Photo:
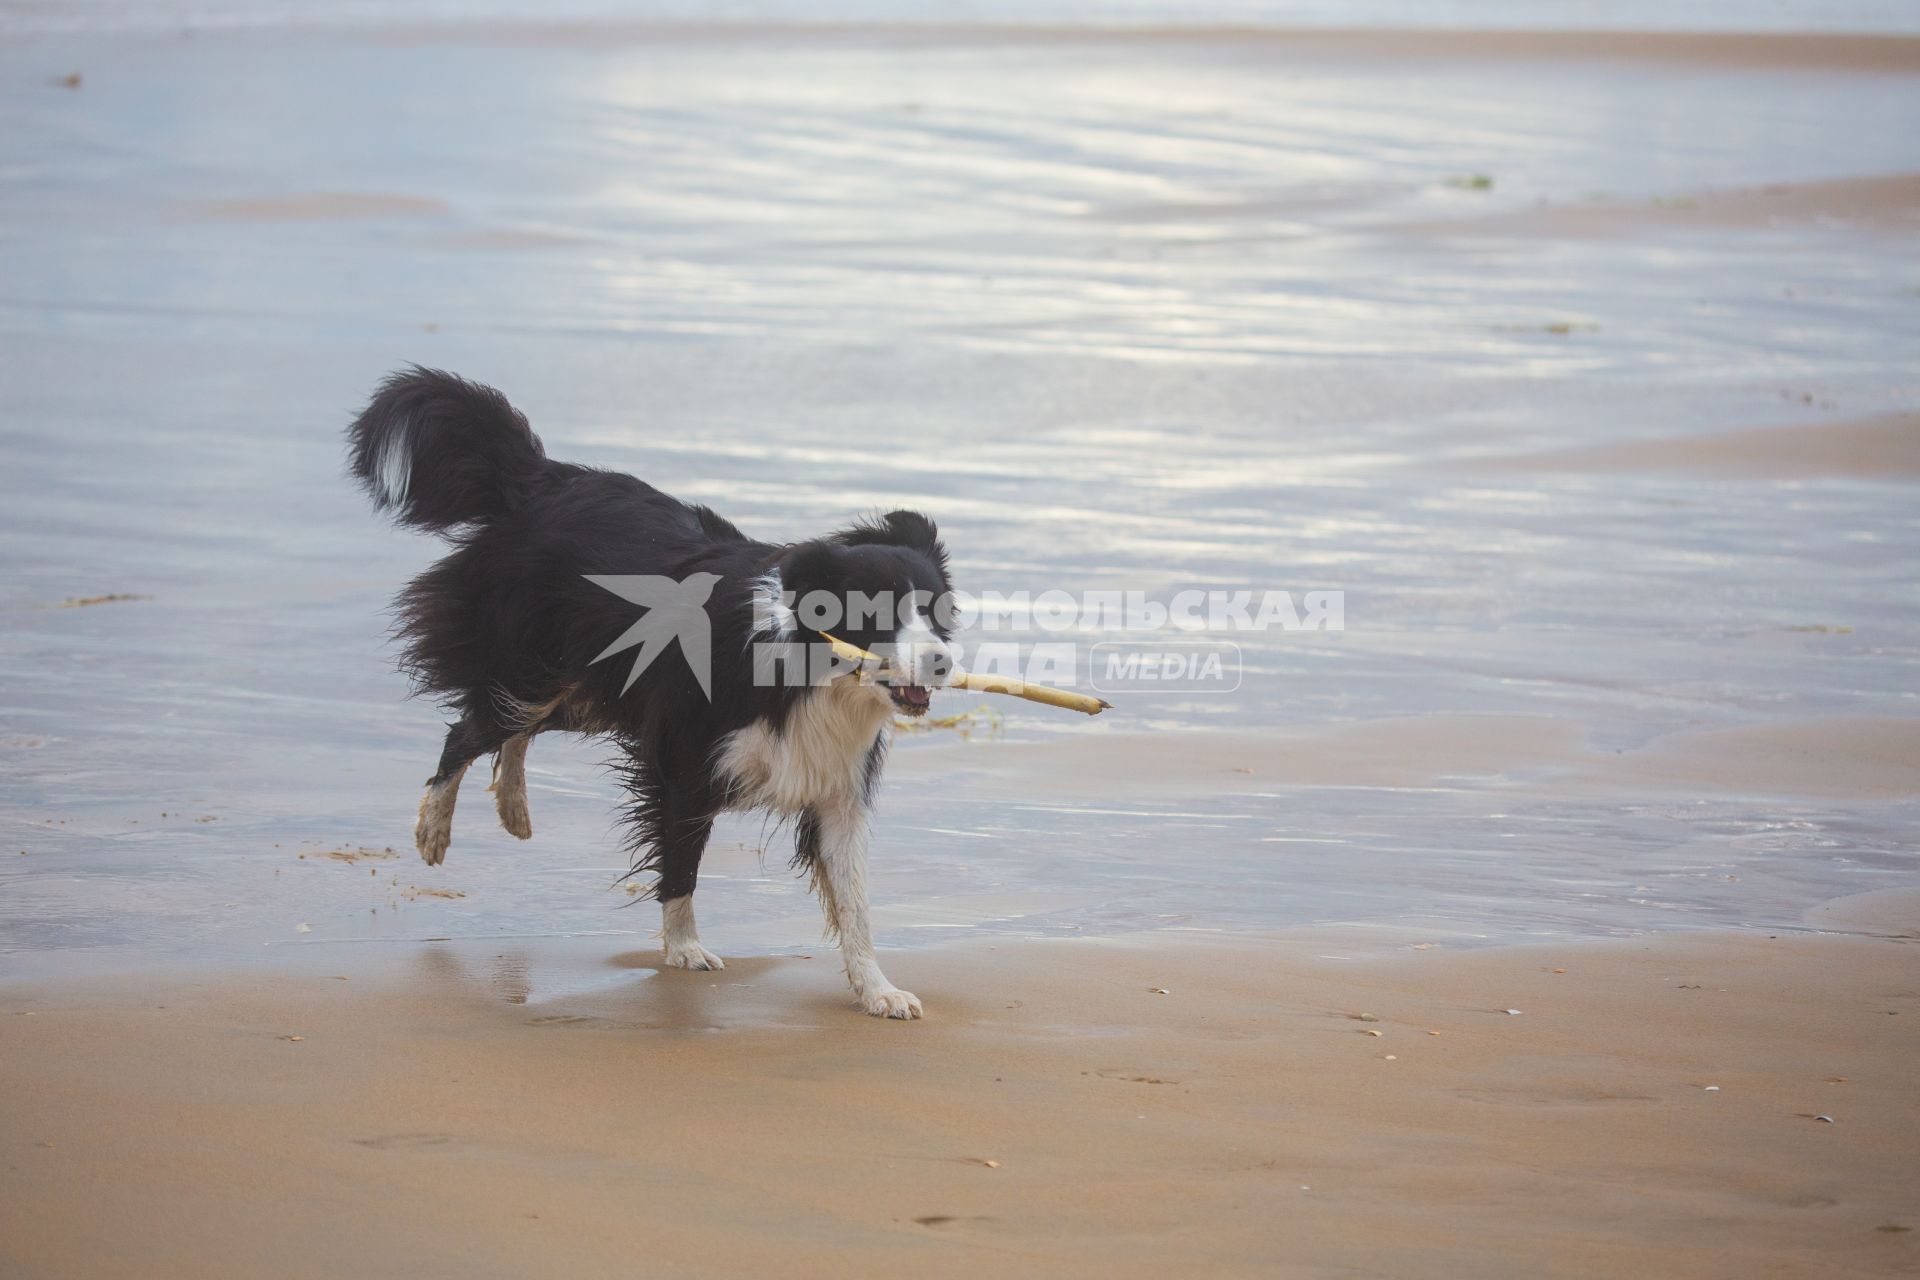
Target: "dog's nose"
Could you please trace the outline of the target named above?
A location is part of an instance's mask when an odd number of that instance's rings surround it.
[[[935,641],[914,644],[910,668],[914,673],[914,683],[926,686],[944,685],[950,679],[955,666],[952,650],[944,641]]]
[[[895,674],[894,679],[919,686],[940,686],[949,681],[957,665],[952,647],[937,637],[926,636],[914,637],[903,635],[890,648],[891,652],[886,655]]]

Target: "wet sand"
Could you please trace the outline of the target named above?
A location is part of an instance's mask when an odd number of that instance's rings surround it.
[[[721,975],[655,972],[652,952],[621,957],[586,991],[545,991],[570,966],[548,954],[469,943],[275,974],[226,973],[0,988],[0,1271],[25,1276],[852,1274],[1248,1275],[1888,1275],[1920,1264],[1912,1159],[1920,1138],[1911,1067],[1920,1048],[1920,903],[1908,894],[1872,914],[1881,936],[1717,934],[1460,951],[1414,943],[1362,958],[1332,939],[1163,937],[940,947],[893,960],[891,969],[928,1001],[928,1022],[884,1024],[850,1010],[832,955],[738,961]]]
[[[1399,24],[1372,28],[1304,27],[1142,21],[1056,24],[1030,16],[1014,22],[763,22],[752,25],[755,37],[798,47],[883,43],[903,47],[1122,47],[1227,49],[1284,62],[1335,59],[1536,63],[1609,61],[1704,68],[1835,70],[1864,74],[1902,74],[1920,71],[1920,36],[1904,33],[1686,31],[1578,29],[1557,30],[1423,29]],[[742,24],[670,21],[474,22],[417,26],[397,23],[374,29],[384,42],[442,44],[452,40],[552,46],[731,44],[742,38]]]
[[[1669,437],[1557,452],[1485,460],[1481,465],[1498,468],[1579,471],[1687,472],[1707,476],[1798,478],[1843,476],[1896,480],[1920,478],[1920,414],[1905,413],[1857,420],[1720,432],[1703,436]]]
[[[1808,225],[1832,228],[1856,228],[1886,234],[1920,232],[1920,174],[1905,173],[1819,182],[1778,182],[1750,188],[1680,190],[1636,201],[1608,200],[1552,203],[1480,217],[1405,225],[1400,231],[1439,236],[1484,236],[1496,234],[1577,237],[1620,236],[1657,229],[1747,230],[1784,229]]]

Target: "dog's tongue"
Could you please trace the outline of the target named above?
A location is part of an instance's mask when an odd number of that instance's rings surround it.
[[[892,687],[895,698],[904,705],[915,708],[927,708],[930,704],[930,692],[926,687],[910,685],[897,685]]]

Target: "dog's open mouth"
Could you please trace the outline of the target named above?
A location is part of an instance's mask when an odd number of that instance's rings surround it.
[[[896,710],[909,717],[916,718],[925,714],[930,706],[930,691],[926,686],[896,684],[888,685],[888,693]]]

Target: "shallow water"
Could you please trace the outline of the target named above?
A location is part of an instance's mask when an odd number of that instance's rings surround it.
[[[535,41],[453,27],[401,36],[351,31],[35,34],[0,47],[0,385],[6,578],[0,589],[1,810],[21,851],[3,849],[0,940],[12,963],[425,936],[651,930],[652,908],[627,913],[594,749],[543,738],[531,759],[536,840],[522,846],[486,823],[487,797],[470,787],[447,869],[428,873],[405,850],[418,786],[438,752],[439,718],[405,696],[381,637],[386,599],[435,549],[372,518],[341,476],[338,432],[382,372],[415,359],[499,384],[531,415],[554,455],[630,469],[771,539],[806,535],[873,505],[922,507],[941,519],[962,585],[977,590],[1226,587],[1345,590],[1345,632],[1245,635],[1246,679],[1235,695],[1130,690],[1097,722],[1005,704],[1005,737],[1308,724],[1450,711],[1564,716],[1610,751],[1678,729],[1807,716],[1915,710],[1913,489],[1906,483],[1491,471],[1474,458],[1633,438],[1851,418],[1913,405],[1920,307],[1911,237],[1824,225],[1662,229],[1584,240],[1490,228],[1439,238],[1410,226],[1603,197],[1636,205],[1718,188],[1915,171],[1916,76],[1608,61],[1301,57],[1240,34],[1166,42],[975,32],[545,32]],[[1055,932],[1347,922],[1491,937],[1793,920],[1821,898],[1914,881],[1917,806],[1729,797],[1548,800],[1494,778],[1427,787],[1257,790],[1202,806],[1051,803],[985,812],[959,788],[884,795],[875,890],[889,946],[960,929]],[[811,944],[815,911],[784,872],[785,838],[744,819],[727,827],[703,877],[702,924],[723,952]],[[346,864],[321,850],[392,844],[406,856]],[[81,609],[44,605],[113,592],[146,598]]]

